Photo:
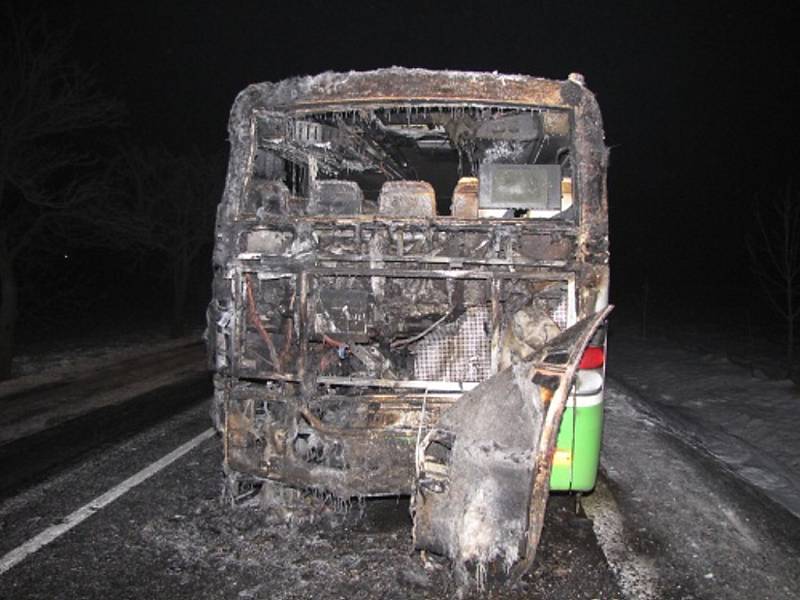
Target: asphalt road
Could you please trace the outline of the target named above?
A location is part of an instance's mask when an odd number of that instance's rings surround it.
[[[15,443],[15,453],[6,449],[1,462],[5,490],[0,502],[0,598],[449,598],[455,594],[445,567],[426,568],[412,546],[407,497],[322,509],[316,522],[289,526],[256,507],[229,507],[220,502],[222,448],[220,440],[209,432],[207,404],[210,393],[208,378],[195,378],[93,413],[45,433]],[[493,598],[677,598],[794,598],[800,567],[800,527],[796,520],[673,435],[632,391],[611,379],[608,388],[603,470],[597,490],[584,501],[588,516],[574,512],[574,498],[558,494],[550,497],[542,542],[533,569],[516,586],[493,591]],[[3,560],[49,531],[58,531],[51,541],[12,566],[3,567]],[[146,468],[151,476],[126,488],[111,502],[108,492]],[[158,470],[160,460],[193,439],[182,455]]]
[[[83,417],[70,424],[16,443],[2,458],[2,480],[6,489],[0,507],[0,556],[8,556],[46,530],[69,522],[72,513],[88,506],[89,517],[0,574],[0,598],[340,598],[407,597],[448,598],[455,593],[445,568],[426,569],[412,548],[408,498],[380,500],[351,505],[347,511],[323,510],[316,522],[289,527],[254,507],[227,507],[220,502],[222,448],[218,437],[210,437],[162,470],[98,510],[97,498],[209,428],[207,403],[210,392],[208,381],[196,379]],[[494,592],[496,598],[621,598],[615,579],[598,545],[590,520],[575,513],[572,497],[554,496],[550,503],[542,544],[533,570],[515,587]]]
[[[646,392],[631,389],[612,374],[606,389],[604,439],[601,461],[605,475],[593,494],[583,502],[607,557],[617,573],[619,584],[628,596],[639,599],[726,599],[795,600],[800,596],[800,522],[794,515],[743,480],[703,450],[689,444],[679,426],[647,399]]]
[[[183,380],[134,397],[122,403],[111,404],[6,444],[0,445],[0,500],[18,494],[27,486],[46,479],[51,473],[55,474],[80,461],[102,453],[141,431],[155,425],[185,408],[205,400],[211,394],[212,386],[209,374],[197,373]]]

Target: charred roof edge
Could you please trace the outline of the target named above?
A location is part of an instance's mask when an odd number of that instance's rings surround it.
[[[252,110],[294,110],[326,105],[374,102],[395,102],[399,101],[466,102],[564,107],[573,107],[592,94],[584,87],[567,80],[554,80],[522,75],[508,75],[495,72],[441,71],[414,68],[392,67],[373,71],[325,72],[317,75],[296,77],[274,83],[268,82],[251,84],[238,95],[231,112],[231,125],[247,120]]]

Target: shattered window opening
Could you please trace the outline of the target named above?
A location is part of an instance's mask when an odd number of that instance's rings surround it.
[[[465,218],[574,218],[575,214],[565,212],[572,206],[571,119],[568,110],[527,107],[412,105],[386,107],[367,107],[338,111],[305,112],[301,114],[255,112],[250,187],[241,209],[241,215],[282,214],[291,211],[303,214],[380,214],[379,200],[385,183],[395,181],[423,181],[432,185],[435,205],[434,216]],[[339,192],[316,190],[317,182],[351,183],[351,191],[339,186]],[[261,192],[262,182],[284,183],[286,198],[279,199],[281,192]],[[500,181],[492,192],[469,189],[479,176],[489,184]]]

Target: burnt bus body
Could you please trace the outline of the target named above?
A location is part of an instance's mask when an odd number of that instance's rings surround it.
[[[214,417],[224,439],[224,462],[230,482],[267,482],[326,493],[339,498],[416,494],[436,460],[434,449],[452,450],[452,432],[433,433],[442,415],[470,390],[472,395],[495,374],[533,362],[539,367],[540,403],[560,389],[565,399],[586,342],[604,346],[595,330],[607,305],[609,276],[605,173],[607,156],[598,106],[578,76],[561,82],[521,76],[393,68],[369,72],[333,73],[249,86],[236,98],[229,124],[231,151],[224,196],[217,215],[213,298],[208,311],[208,337],[215,378]],[[507,419],[505,400],[488,394],[478,400]],[[576,334],[572,325],[591,321]]]

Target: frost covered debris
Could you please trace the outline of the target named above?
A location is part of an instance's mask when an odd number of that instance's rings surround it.
[[[266,480],[344,498],[411,494],[415,485],[415,447],[465,391],[487,384],[575,324],[605,310],[608,291],[608,251],[605,179],[606,157],[600,115],[593,95],[579,83],[484,73],[441,72],[395,68],[363,73],[328,74],[250,86],[237,97],[230,119],[231,150],[226,187],[218,215],[214,263],[214,294],[208,313],[210,357],[217,373],[213,416],[225,439],[225,462],[231,497],[240,497]],[[548,396],[567,384],[574,364],[563,363],[547,378]],[[520,536],[532,530],[526,509],[530,486],[514,508]],[[493,397],[474,393],[487,404],[487,418],[514,420]],[[528,456],[538,452],[534,428],[527,444],[517,449]],[[542,474],[527,462],[528,483]],[[575,361],[580,349],[569,347],[567,354]],[[528,539],[519,556],[535,545]],[[508,409],[522,411],[522,401]]]
[[[417,449],[417,490],[413,505],[415,547],[453,558],[457,578],[463,583],[474,575],[480,589],[485,586],[487,569],[507,574],[524,555],[528,510],[535,466],[533,444],[541,435],[544,406],[537,387],[530,380],[529,367],[520,366],[498,375],[466,395],[441,417],[436,428],[429,431]],[[497,399],[497,404],[486,402],[488,396]]]
[[[541,347],[535,356],[499,372],[466,394],[445,412],[417,447],[415,494],[412,504],[415,547],[450,558],[459,585],[466,588],[474,578],[480,590],[489,582],[504,582],[509,576],[520,577],[532,564],[539,542],[549,488],[551,462],[561,418],[580,354],[608,312],[610,308],[580,322]]]
[[[174,597],[267,599],[310,598],[330,599],[351,598],[429,598],[444,599],[456,597],[457,591],[446,569],[430,567],[409,551],[410,525],[402,500],[388,499],[370,500],[363,513],[355,508],[346,514],[329,513],[312,524],[289,526],[275,520],[275,514],[246,507],[226,508],[213,500],[198,503],[193,497],[190,505],[172,507],[172,511],[152,520],[119,544],[137,547],[143,553],[159,557],[151,572],[168,569],[169,581],[184,580]],[[548,507],[548,529],[534,569],[516,585],[492,592],[495,600],[585,598],[621,598],[593,538],[592,531],[574,515],[567,498],[559,498]],[[155,586],[141,587],[139,595],[145,598]],[[199,485],[193,478],[188,485]]]
[[[637,340],[635,336],[615,336],[611,356],[612,375],[639,391],[660,418],[680,436],[694,446],[705,450],[742,478],[763,491],[796,515],[800,516],[800,417],[797,385],[788,380],[767,380],[754,377],[750,371],[732,363],[721,355],[692,352],[664,339]]]

